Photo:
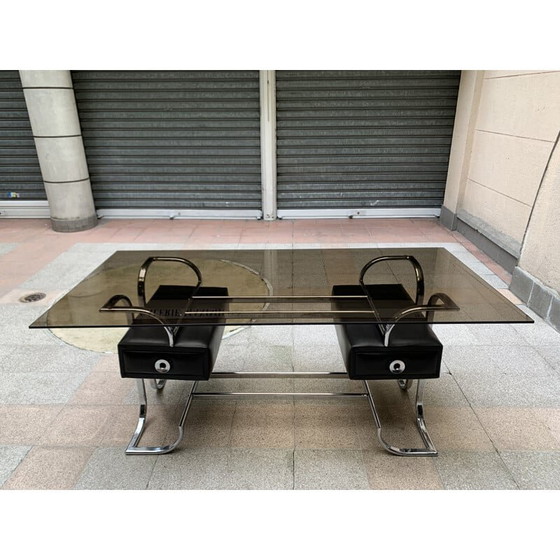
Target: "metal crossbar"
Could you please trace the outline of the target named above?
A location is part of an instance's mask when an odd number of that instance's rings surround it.
[[[425,445],[425,448],[401,448],[388,444],[383,437],[381,421],[368,382],[363,380],[365,392],[197,392],[198,381],[193,383],[189,392],[178,423],[178,438],[171,444],[166,446],[148,447],[138,445],[145,429],[148,408],[146,396],[144,379],[137,379],[137,385],[140,401],[140,411],[138,423],[133,436],[126,450],[126,454],[167,454],[174,450],[182,440],[184,433],[184,425],[193,399],[234,398],[274,397],[279,398],[291,397],[296,398],[367,398],[370,406],[376,428],[376,434],[380,443],[389,453],[400,456],[437,456],[438,452],[434,446],[427,430],[423,414],[423,380],[418,379],[415,405],[417,429]],[[322,378],[329,377],[339,379],[348,377],[346,373],[338,372],[216,372],[211,378]],[[399,380],[399,387],[403,390],[407,390],[411,386],[408,381]],[[157,390],[162,390],[165,383],[156,381],[151,385]]]

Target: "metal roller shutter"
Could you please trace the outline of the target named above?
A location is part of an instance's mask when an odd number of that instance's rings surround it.
[[[259,84],[258,71],[73,71],[72,76],[95,202],[98,209],[174,209],[189,212],[237,211],[243,215],[261,215],[261,199]]]
[[[279,216],[294,215],[321,208],[324,214],[341,215],[386,213],[390,215],[438,213],[443,200],[460,77],[460,71],[277,71],[277,133],[278,199]]]
[[[0,71],[0,198],[3,202],[8,201],[15,203],[30,201],[42,201],[47,200],[34,140],[21,83],[18,71]]]

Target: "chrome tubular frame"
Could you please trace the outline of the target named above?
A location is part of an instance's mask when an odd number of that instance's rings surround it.
[[[416,258],[410,255],[394,255],[390,256],[383,256],[377,257],[368,262],[362,269],[360,273],[359,282],[370,301],[371,299],[366,289],[364,279],[366,273],[371,267],[377,263],[387,261],[395,261],[402,260],[410,262],[414,269],[416,284],[416,288],[415,305],[421,305],[423,300],[425,288],[424,275],[422,267]]]
[[[405,309],[393,317],[393,322],[385,326],[384,343],[385,348],[389,346],[391,333],[396,324],[402,319],[407,316],[416,313],[426,313],[426,319],[429,323],[433,320],[433,316],[436,311],[456,311],[460,308],[446,294],[440,293],[436,293],[431,296],[427,305],[418,305],[411,307]],[[442,301],[442,304],[435,304],[438,299]]]
[[[378,313],[374,302],[366,286],[364,278],[368,270],[374,265],[380,262],[391,261],[408,261],[414,269],[416,283],[415,306],[422,305],[425,290],[425,286],[423,269],[417,259],[410,255],[394,255],[390,256],[383,256],[377,257],[369,261],[361,270],[359,278],[359,283],[373,313],[377,321],[377,327],[387,342],[389,334],[388,334],[394,325],[388,325],[382,321]]]
[[[163,379],[159,380],[155,379],[150,379],[151,385],[154,390],[162,390],[165,386],[167,379]]]
[[[416,413],[416,424],[426,448],[398,448],[387,443],[382,436],[382,426],[372,394],[367,381],[363,381],[365,392],[208,392],[197,392],[198,381],[194,382],[189,392],[181,415],[178,424],[178,436],[174,443],[165,446],[147,447],[138,445],[143,434],[145,427],[148,408],[144,380],[138,378],[137,385],[140,402],[140,412],[137,426],[133,436],[126,450],[126,454],[164,454],[172,452],[182,440],[184,433],[184,426],[193,398],[211,399],[216,398],[236,398],[270,397],[277,398],[287,397],[300,398],[331,398],[335,397],[356,398],[367,398],[369,403],[375,424],[378,438],[382,446],[390,453],[401,456],[437,456],[438,453],[427,431],[423,414],[423,398],[424,380],[418,379],[415,405]],[[244,379],[253,378],[311,379],[316,378],[349,379],[345,372],[217,372],[212,374],[212,378],[240,378]],[[398,384],[401,389],[406,390],[413,384],[411,379],[399,379]],[[162,390],[167,380],[151,380],[152,387],[157,390]]]
[[[178,444],[182,441],[184,433],[184,426],[189,409],[192,402],[193,395],[197,382],[194,382],[189,393],[178,424],[178,436],[174,443],[166,446],[147,447],[137,446],[145,429],[148,405],[147,403],[144,379],[137,379],[137,385],[140,401],[140,408],[139,417],[136,429],[132,438],[129,443],[125,453],[130,455],[147,454],[165,454],[174,450]],[[164,388],[165,380],[158,382],[153,381],[157,388]]]
[[[138,313],[149,317],[161,325],[163,329],[165,329],[170,347],[174,347],[174,330],[165,324],[158,315],[142,307],[138,307],[132,306],[131,300],[125,295],[119,294],[110,298],[99,310],[101,312],[124,312],[129,314],[129,322],[132,315],[132,313]],[[115,305],[123,299],[128,305],[124,307]]]
[[[412,385],[413,379],[398,379],[398,384],[400,388],[404,391],[407,391]]]
[[[364,313],[373,314],[384,337],[385,346],[389,345],[389,338],[394,325],[402,318],[412,313],[424,312],[428,320],[432,319],[435,311],[459,308],[444,294],[433,294],[427,305],[423,305],[424,291],[424,275],[420,264],[414,257],[406,255],[376,257],[369,262],[361,269],[359,281],[364,293],[370,305],[370,311],[347,312],[357,314]],[[193,382],[178,423],[178,438],[170,445],[151,447],[138,445],[145,429],[148,407],[144,379],[137,379],[137,387],[140,403],[139,419],[134,434],[127,447],[126,454],[165,454],[173,451],[182,440],[184,433],[184,426],[193,398],[235,398],[263,396],[272,397],[317,398],[348,397],[367,398],[374,420],[379,441],[388,452],[400,456],[437,456],[437,452],[427,431],[423,414],[423,396],[424,380],[418,379],[415,406],[417,427],[426,448],[398,448],[387,443],[383,438],[380,418],[367,380],[362,381],[366,392],[196,392],[198,381]],[[389,325],[382,323],[364,281],[365,273],[377,262],[403,260],[410,262],[414,270],[416,282],[415,305],[399,313]],[[190,304],[196,299],[212,299],[212,297],[198,298],[197,293],[202,283],[202,276],[199,269],[189,260],[176,257],[150,257],[142,265],[138,276],[137,291],[140,307],[133,306],[131,301],[125,294],[112,297],[99,311],[123,312],[128,313],[130,319],[133,313],[148,315],[162,326],[167,332],[170,347],[174,345],[174,329],[166,324],[156,315],[145,308],[145,288],[147,272],[152,263],[158,261],[183,263],[197,275],[197,283],[189,299],[189,305],[184,313],[187,317]],[[213,372],[211,378],[327,378],[325,377],[349,379],[347,372]],[[331,298],[324,296],[249,296],[221,297],[217,299],[271,302],[317,301]],[[151,385],[156,390],[162,390],[166,383],[165,379],[151,379]],[[407,390],[411,387],[412,379],[398,379],[398,385],[403,390]],[[309,312],[310,317],[332,314],[332,310]],[[214,314],[216,311],[194,311],[197,315]],[[230,313],[238,315],[254,315],[255,311]],[[120,300],[126,301],[127,306],[116,306]],[[221,311],[222,317],[228,313]],[[260,311],[263,315],[269,311]],[[338,312],[342,315],[346,312]]]
[[[175,262],[183,264],[193,270],[197,278],[197,283],[194,289],[193,295],[194,295],[202,283],[202,274],[196,265],[187,259],[179,257],[168,257],[154,256],[149,258],[141,265],[139,272],[137,284],[137,293],[140,306],[144,307],[146,306],[145,291],[146,278],[148,270],[152,263],[157,261],[160,262]]]
[[[364,380],[364,385],[367,392],[368,400],[376,426],[378,439],[381,444],[389,453],[400,456],[414,456],[418,457],[431,456],[437,456],[438,453],[430,437],[425,424],[424,415],[423,398],[424,380],[418,379],[415,405],[416,413],[416,422],[419,433],[426,447],[424,448],[398,448],[387,443],[382,436],[382,426],[368,382]]]

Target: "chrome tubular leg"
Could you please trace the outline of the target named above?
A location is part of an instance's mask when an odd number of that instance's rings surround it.
[[[193,383],[189,393],[178,424],[178,436],[175,442],[167,446],[149,447],[137,446],[142,436],[145,426],[147,411],[147,403],[144,380],[138,378],[137,385],[140,402],[140,411],[138,423],[134,434],[125,452],[127,455],[140,454],[165,454],[174,450],[177,445],[181,442],[184,432],[184,426],[189,409],[192,402],[193,395],[197,382]]]
[[[401,389],[401,390],[406,391],[412,386],[412,379],[398,379],[398,384]]]
[[[416,420],[417,426],[423,441],[426,446],[425,448],[398,448],[387,443],[384,439],[382,433],[382,427],[381,423],[370,388],[366,380],[364,380],[364,384],[367,394],[368,399],[376,427],[378,440],[385,449],[390,453],[400,456],[437,456],[438,453],[434,446],[428,433],[424,422],[422,397],[423,393],[423,380],[418,380],[418,384],[415,407],[416,407]]]
[[[154,390],[162,390],[165,386],[167,379],[159,379],[161,380],[154,379],[150,379],[151,385]]]
[[[418,430],[427,449],[433,451],[432,455],[437,455],[437,452],[428,432],[425,423],[424,416],[423,393],[425,380],[421,379],[418,379],[417,384],[416,400],[415,404],[416,414],[416,421]]]
[[[146,419],[147,413],[147,403],[144,379],[137,379],[137,388],[140,404],[139,417],[137,425],[135,431],[131,440],[130,441],[126,453],[129,449],[134,448],[142,436],[145,426]]]

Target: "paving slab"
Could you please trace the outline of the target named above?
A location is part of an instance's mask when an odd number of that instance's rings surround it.
[[[63,405],[48,405],[44,406],[28,405],[0,405],[0,444],[29,445],[35,445],[39,442],[48,428],[55,420],[63,409]]]
[[[11,475],[30,450],[31,446],[11,445],[0,445],[0,485],[2,488],[7,479],[8,480]]]
[[[380,490],[439,490],[443,488],[435,463],[435,459],[428,457],[419,457],[412,460],[407,457],[398,457],[379,450],[364,451],[364,461],[369,483],[371,489]]]
[[[40,441],[42,445],[51,446],[95,446],[100,444],[104,434],[108,427],[112,411],[111,407],[105,406],[78,406],[66,406],[62,410],[46,429]]]
[[[518,489],[518,485],[506,465],[497,453],[489,452],[449,451],[438,457],[434,462],[445,489],[450,490],[511,490]]]
[[[244,489],[268,490],[275,489],[284,490],[293,488],[293,450],[276,449],[210,448],[186,448],[158,458],[149,483],[149,489],[184,490],[188,489],[205,490],[221,490]]]
[[[333,449],[296,449],[294,453],[294,489],[299,490],[365,490],[370,488],[362,451]]]
[[[425,413],[426,423],[435,446],[442,454],[457,450],[486,451],[493,451],[495,446],[474,411],[469,407],[437,407],[431,406],[426,408]]]
[[[486,346],[470,347],[450,346],[445,350],[444,359],[451,373],[468,400],[474,406],[533,406],[540,407],[560,405],[560,386],[557,374],[535,349],[530,347]]]
[[[516,483],[521,489],[532,490],[560,490],[560,451],[505,451],[501,453],[502,459],[511,473]]]
[[[0,243],[0,255],[3,255],[10,252],[11,251],[15,248],[16,248],[18,244],[16,243]]]
[[[281,402],[269,400],[261,402],[253,400],[251,402],[239,401],[236,406],[231,427],[231,446],[246,448],[294,448],[295,414],[293,402]]]
[[[93,452],[93,448],[49,447],[37,446],[30,451],[4,485],[3,489],[50,490],[65,490],[73,488],[86,464]]]
[[[209,448],[218,447],[230,447],[234,415],[237,405],[236,401],[228,399],[213,399],[209,402],[202,399],[195,399],[190,408],[185,429],[185,435],[183,441],[178,448],[189,447]]]
[[[442,372],[439,378],[425,380],[424,387],[423,401],[426,406],[455,407],[464,407],[468,406],[468,401],[457,381],[455,377],[448,372]],[[412,386],[408,391],[410,397],[411,407],[415,401],[417,385],[415,381]]]
[[[298,341],[293,348],[293,367],[295,371],[312,372],[345,372],[346,370],[340,349],[336,340],[334,343],[326,345],[324,344],[302,343]]]
[[[156,461],[156,456],[126,456],[122,448],[108,447],[96,449],[89,460],[74,487],[75,489],[84,490],[142,490],[146,489]]]
[[[7,366],[0,377],[0,404],[24,405],[63,404],[69,401],[75,391],[87,376],[87,371],[82,370],[72,371],[68,370],[57,372],[36,370],[28,372],[12,372]]]
[[[360,436],[356,421],[354,404],[327,403],[323,401],[297,400],[295,403],[294,414],[295,448],[326,449],[361,449]]]
[[[538,414],[539,409],[528,407],[495,407],[491,408],[474,408],[477,417],[496,449],[500,451],[509,450],[515,451],[526,450],[560,450],[560,440],[555,437],[550,425],[546,424],[546,413]],[[559,415],[554,418],[558,422]],[[548,412],[552,417],[552,411]]]

